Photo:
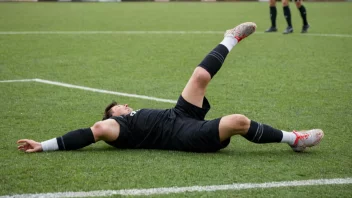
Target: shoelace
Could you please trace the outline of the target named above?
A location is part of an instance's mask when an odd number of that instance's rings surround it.
[[[295,130],[293,130],[293,132],[296,136],[295,142],[294,142],[293,146],[296,146],[297,145],[299,140],[303,139],[307,139],[310,135],[308,133],[302,134],[299,133]]]

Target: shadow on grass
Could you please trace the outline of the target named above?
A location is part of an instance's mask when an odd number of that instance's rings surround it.
[[[82,153],[87,154],[92,153],[96,154],[100,153],[109,154],[128,155],[133,156],[153,156],[157,155],[161,157],[175,156],[182,157],[207,157],[205,158],[214,157],[214,158],[221,157],[248,158],[259,157],[259,158],[276,157],[289,158],[297,156],[302,157],[307,157],[318,156],[322,154],[320,150],[309,150],[305,152],[294,152],[290,149],[267,149],[269,148],[259,149],[254,147],[247,149],[227,149],[221,150],[217,152],[204,153],[194,152],[188,152],[172,150],[167,150],[145,149],[118,149],[113,147],[105,146],[98,147],[90,147],[79,150],[71,151],[67,152],[74,153]],[[59,151],[61,154],[68,151]]]

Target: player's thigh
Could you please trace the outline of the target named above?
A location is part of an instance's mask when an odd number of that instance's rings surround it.
[[[269,5],[271,6],[275,6],[276,4],[276,0],[269,0]]]
[[[230,142],[230,138],[226,139],[227,140],[220,141],[219,134],[219,123],[222,118],[216,118],[216,119],[205,121],[197,120],[193,119],[183,125],[181,130],[177,133],[178,135],[178,139],[183,140],[183,146],[185,146],[184,150],[188,151],[199,152],[214,152],[227,147]]]
[[[246,116],[239,114],[234,114],[226,116],[225,116],[221,118],[219,125],[219,133],[220,141],[223,141],[229,138],[234,135],[244,135],[247,133],[250,126],[250,118],[249,120]]]
[[[302,0],[295,0],[296,7],[299,8],[300,8],[303,2]]]
[[[289,0],[282,0],[282,5],[284,6],[288,6],[289,4]]]
[[[188,102],[196,106],[201,107],[202,107],[203,101],[204,95],[205,97],[206,88],[211,79],[211,77],[209,73],[204,69],[200,67],[197,67],[194,71],[191,77],[185,87],[182,93],[182,97]]]

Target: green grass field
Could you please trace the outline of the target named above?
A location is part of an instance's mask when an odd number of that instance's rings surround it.
[[[103,108],[113,100],[128,104],[135,109],[146,108],[170,108],[174,104],[142,99],[105,94],[35,82],[0,82],[0,130],[2,142],[0,146],[0,195],[89,191],[218,185],[237,183],[258,183],[318,179],[352,178],[351,132],[352,108],[352,30],[351,16],[352,3],[305,3],[311,28],[307,35],[300,34],[301,22],[298,10],[291,3],[291,10],[295,32],[289,36],[280,34],[286,26],[280,4],[278,4],[278,33],[264,34],[264,30],[270,26],[268,3],[0,3],[0,81],[37,78],[93,88],[176,100],[194,69],[207,53],[221,41],[224,31],[246,21],[254,21],[258,24],[257,33],[237,45],[228,57],[220,72],[214,78],[206,93],[213,107],[206,119],[210,119],[233,113],[242,113],[250,118],[283,130],[322,128],[326,135],[320,145],[303,153],[294,153],[286,144],[257,145],[235,136],[227,148],[217,153],[205,154],[149,150],[117,150],[101,142],[77,151],[27,154],[17,151],[16,141],[22,137],[42,141],[60,136],[73,129],[88,127],[101,119]],[[352,184],[273,188],[182,193],[153,196],[157,197],[352,197]],[[161,31],[157,33],[115,33],[119,31]],[[111,33],[87,34],[87,31],[116,31]],[[212,33],[196,34],[191,31],[215,31]],[[162,33],[162,31],[187,31],[185,33]],[[23,34],[14,34],[9,32],[19,32]],[[75,31],[67,33],[57,31]]]

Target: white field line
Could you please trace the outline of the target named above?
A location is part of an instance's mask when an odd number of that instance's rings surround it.
[[[224,190],[240,190],[249,189],[272,188],[285,187],[304,186],[327,185],[348,184],[352,184],[352,178],[336,178],[334,179],[325,179],[311,180],[289,181],[276,182],[258,183],[237,183],[225,185],[198,186],[180,187],[151,188],[145,189],[135,189],[113,190],[87,191],[89,192],[60,192],[52,193],[30,194],[19,194],[0,196],[0,198],[46,198],[79,197],[92,197],[101,196],[124,195],[130,196],[137,195],[158,195],[174,193],[197,192],[206,192]]]
[[[0,83],[5,83],[20,82],[27,82],[34,81],[34,79],[20,79],[18,80],[6,80],[0,81]]]
[[[70,35],[97,34],[150,34],[201,34],[222,34],[225,32],[223,31],[0,31],[0,35],[43,35],[47,34]],[[330,37],[339,37],[352,38],[352,34],[335,34],[313,33],[307,33],[305,34],[300,34],[298,35],[307,36],[311,36]],[[256,32],[256,34],[263,34],[263,32]]]
[[[303,36],[315,36],[330,37],[341,37],[352,38],[352,35],[346,34],[330,34],[314,33],[306,33],[304,34],[300,34]]]
[[[105,90],[87,87],[75,85],[59,82],[52,81],[40,79],[24,79],[20,80],[8,80],[0,81],[0,83],[19,82],[28,82],[32,81],[41,83],[53,85],[70,88],[75,89],[79,89],[94,92],[108,94],[122,96],[128,97],[135,98],[150,100],[160,102],[171,103],[176,104],[177,101],[176,100],[172,100],[159,98],[141,95],[125,93],[112,91]]]
[[[215,31],[0,31],[0,35],[17,35],[38,34],[86,34],[220,34],[225,32]]]

